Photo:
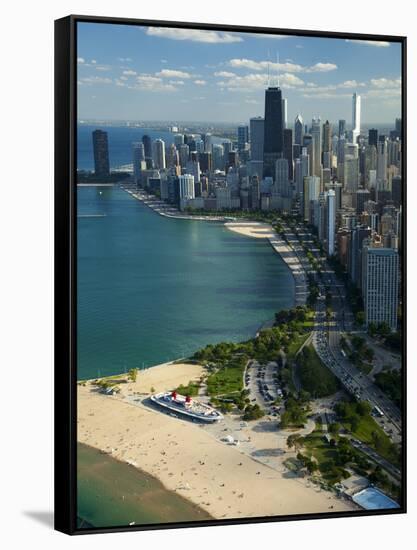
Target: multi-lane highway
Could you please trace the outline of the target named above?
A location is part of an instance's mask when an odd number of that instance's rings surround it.
[[[332,268],[320,257],[320,253],[313,245],[313,237],[303,226],[299,225],[296,230],[303,243],[308,245],[316,259],[322,263],[322,279],[317,281],[321,296],[317,302],[316,309],[316,321],[313,339],[313,344],[321,359],[326,365],[339,379],[346,390],[358,399],[368,401],[374,411],[380,410],[382,414],[375,414],[375,419],[381,427],[394,443],[401,443],[401,414],[398,408],[373,382],[371,378],[357,369],[342,353],[340,342],[341,335],[352,330],[354,325],[353,315],[346,298],[344,285],[337,278]],[[312,271],[310,263],[298,238],[285,222],[283,225],[287,240],[296,253],[303,267],[307,273]],[[326,321],[326,308],[324,298],[327,290],[332,294],[332,317],[330,321]]]

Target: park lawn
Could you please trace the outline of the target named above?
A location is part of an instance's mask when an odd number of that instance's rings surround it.
[[[324,432],[321,430],[316,430],[304,438],[304,447],[300,451],[310,457],[314,457],[316,460],[323,479],[327,482],[332,484],[338,482],[340,478],[322,470],[324,465],[330,460],[334,460],[337,455],[337,450],[329,445],[323,438]]]
[[[289,359],[293,359],[297,353],[300,348],[307,339],[309,337],[309,333],[305,333],[307,334],[302,334],[298,335],[290,344],[289,343],[287,356]]]
[[[226,366],[209,375],[207,379],[207,388],[209,396],[216,396],[238,392],[242,391],[243,387],[243,378],[244,366],[237,365],[233,365]]]
[[[197,396],[200,386],[199,382],[191,381],[185,386],[181,384],[179,387],[177,387],[175,391],[182,395],[191,396]]]

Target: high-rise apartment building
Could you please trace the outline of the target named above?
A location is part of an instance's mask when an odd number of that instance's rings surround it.
[[[107,132],[98,129],[92,132],[94,157],[95,175],[99,177],[108,177],[110,173],[109,159],[108,140],[108,136]]]
[[[249,129],[247,125],[240,125],[239,127],[238,125],[237,136],[237,141],[238,151],[240,152],[244,151],[247,143],[249,143]]]
[[[362,288],[365,311],[366,324],[375,323],[387,323],[392,330],[397,330],[399,279],[399,258],[397,250],[390,248],[379,248],[368,246],[364,246],[362,253]]]
[[[250,119],[250,157],[252,161],[263,161],[263,154],[264,132],[264,118],[260,117],[255,117]]]

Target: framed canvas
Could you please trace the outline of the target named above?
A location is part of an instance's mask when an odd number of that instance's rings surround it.
[[[72,534],[402,513],[406,510],[405,234],[406,128],[406,39],[402,37],[80,16],[69,16],[55,22],[55,194],[56,198],[55,259],[55,525],[58,530]]]

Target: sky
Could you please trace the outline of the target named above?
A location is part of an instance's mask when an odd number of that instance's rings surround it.
[[[264,93],[266,86],[279,84],[288,103],[288,120],[290,124],[299,113],[307,123],[315,116],[335,122],[342,117],[351,123],[352,93],[361,94],[362,123],[392,123],[401,113],[401,44],[390,42],[257,34],[94,23],[77,23],[77,38],[78,120],[134,120],[247,123],[250,117],[264,115]]]

